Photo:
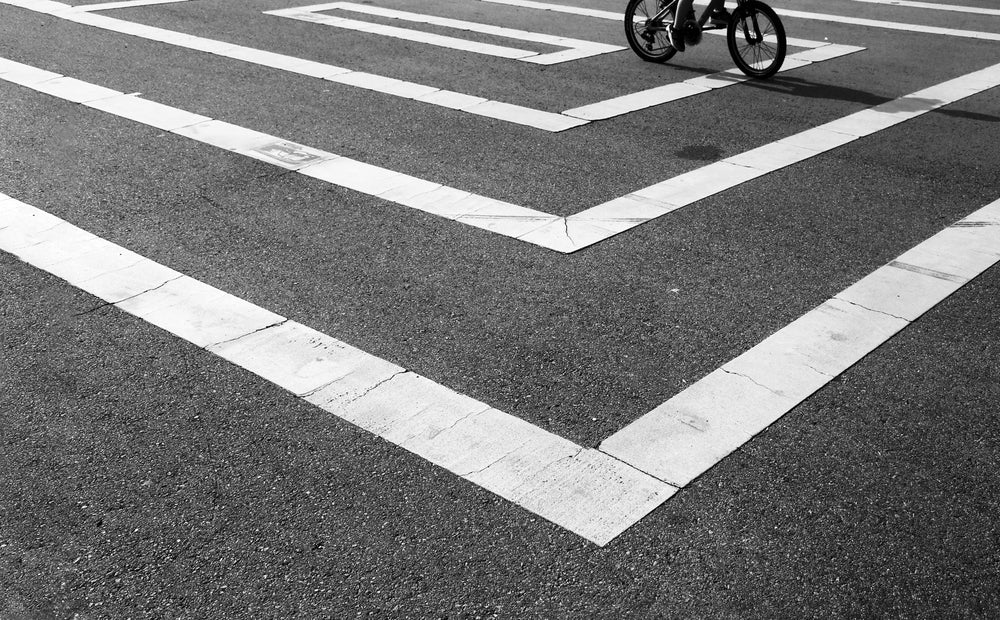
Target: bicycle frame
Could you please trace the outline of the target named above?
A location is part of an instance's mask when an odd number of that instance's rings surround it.
[[[665,21],[667,17],[674,11],[679,0],[669,0],[659,12],[648,20],[650,29],[657,30],[665,29],[672,25],[673,21]],[[712,5],[711,2],[697,19],[697,23],[702,30],[712,30],[723,29],[727,27],[725,25],[704,27],[711,14]],[[748,42],[759,42],[763,37],[758,26],[755,14],[752,14],[753,27],[754,31],[752,35],[748,29],[746,23],[744,23],[744,34]],[[736,0],[737,7],[751,0]]]

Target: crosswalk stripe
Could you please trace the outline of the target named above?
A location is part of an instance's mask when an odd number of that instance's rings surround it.
[[[481,402],[459,394],[424,377],[180,273],[94,235],[36,208],[0,193],[0,248],[123,310],[223,358],[287,390],[306,401],[383,438],[597,544],[603,546],[672,495],[676,489],[601,452],[580,446]]]
[[[940,302],[1000,261],[1000,200],[996,200],[906,252],[843,291],[603,441],[600,449],[662,480],[682,488],[759,433]]]

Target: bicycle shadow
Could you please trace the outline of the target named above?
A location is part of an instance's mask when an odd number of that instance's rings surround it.
[[[798,97],[857,103],[868,106],[875,106],[895,100],[869,92],[836,85],[818,83],[799,78],[778,75],[766,81],[754,80],[743,82],[746,86]],[[1000,117],[982,113],[942,108],[938,108],[931,112],[954,117],[978,121],[995,123],[1000,121]],[[943,101],[928,99],[916,99],[915,101],[938,104]]]

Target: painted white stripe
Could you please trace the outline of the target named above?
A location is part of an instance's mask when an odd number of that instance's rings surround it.
[[[0,78],[71,101],[96,95],[100,97],[82,104],[169,131],[209,144],[402,205],[564,253],[572,253],[709,196],[919,116],[943,106],[1000,85],[1000,63],[825,124],[655,184],[565,218],[451,188],[327,152],[139,98],[79,82],[59,81],[64,76],[0,58]],[[470,106],[469,111],[499,103],[487,102]],[[501,107],[499,113],[517,113],[517,108],[506,111]],[[488,108],[475,113],[490,114]]]
[[[1000,34],[995,33],[942,28],[912,24],[855,18],[844,16],[797,11],[775,8],[778,15],[809,20],[842,23],[897,30],[988,40],[1000,40]],[[624,14],[619,12],[592,10],[563,5],[523,0],[478,0],[484,2],[580,15],[611,20],[624,20]],[[710,33],[725,34],[717,31],[708,31]],[[695,2],[703,6],[705,2]],[[792,39],[788,39],[789,44],[792,45]]]
[[[536,56],[537,52],[529,50],[489,44],[409,29],[341,18],[282,10],[264,12],[268,14],[331,26],[339,28],[427,44],[450,49],[509,59],[522,59],[529,56]]]
[[[461,50],[548,65],[623,50],[624,47],[576,39],[428,15],[345,2],[333,2],[324,4],[270,11],[265,10],[265,14],[281,16],[420,42]],[[518,40],[571,48],[563,51],[543,54],[532,51],[486,44],[407,29],[394,28],[368,22],[360,22],[316,13],[330,10],[343,10],[405,21],[426,24]]]
[[[698,476],[973,278],[1000,261],[1000,200],[991,203],[898,257],[604,441],[599,451],[586,449],[379,358],[191,278],[98,237],[34,207],[0,194],[0,248],[115,306],[218,355],[312,403],[602,546]]]
[[[170,4],[191,1],[189,0],[122,0],[122,1],[97,4],[83,5],[78,5],[72,8],[73,11],[86,12],[100,11],[116,9],[165,4]]]
[[[1000,261],[1000,199],[908,251],[776,333],[605,440],[599,449],[676,486],[684,486],[721,460],[973,278]]]
[[[131,314],[211,352],[287,390],[326,411],[386,439],[597,544],[604,545],[675,493],[676,489],[601,452],[578,445],[333,338],[191,278],[98,237],[34,207],[0,193],[0,248]]]
[[[587,124],[585,120],[564,115],[442,90],[434,87],[358,71],[299,58],[191,35],[86,12],[74,11],[71,5],[44,0],[0,0],[0,4],[5,4],[47,14],[76,23],[221,56],[395,96],[402,97],[482,116],[553,132],[558,132]],[[456,100],[462,101],[460,106],[453,105]],[[49,73],[49,79],[58,76],[53,73]]]
[[[931,34],[994,41],[1000,41],[1000,33],[964,30],[916,24],[893,22],[837,15],[815,13],[776,8],[775,10],[780,16],[785,17],[799,18],[808,20],[830,22],[918,33]]]
[[[992,9],[976,7],[950,5],[946,4],[921,2],[905,0],[852,0],[858,2],[872,4],[888,5],[901,7],[927,9],[954,12],[958,12],[994,16],[1000,16],[1000,9]]]
[[[558,12],[589,17],[610,20],[620,21],[624,19],[624,13],[620,11],[609,11],[593,9],[557,4],[532,1],[533,0],[480,0],[484,2],[548,11]]]
[[[725,71],[686,80],[682,82],[664,85],[576,108],[565,110],[562,114],[590,121],[607,119],[692,96],[746,81],[750,79],[737,69],[733,68]],[[847,45],[829,44],[812,48],[786,57],[780,72],[784,72],[817,62],[824,61],[865,50],[867,48]]]
[[[423,102],[552,132],[559,132],[586,124],[593,120],[605,119],[676,100],[694,94],[744,81],[745,76],[734,70],[686,80],[682,86],[659,87],[577,108],[558,114],[438,89],[433,87],[279,54],[102,16],[72,11],[69,5],[41,0],[35,5],[23,0],[0,0],[0,4],[9,4],[42,12],[78,23],[291,72]],[[817,53],[804,52],[787,57],[782,72],[865,49],[820,42],[789,39],[789,43],[817,49]],[[579,50],[571,49],[547,55],[535,55],[525,59],[543,64],[555,59],[573,59]],[[336,18],[303,12],[299,17],[308,21],[319,21]],[[270,14],[284,14],[291,10],[269,11]]]

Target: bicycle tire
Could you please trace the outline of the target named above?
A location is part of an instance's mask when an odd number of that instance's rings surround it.
[[[660,0],[629,0],[626,8],[624,22],[626,38],[631,49],[643,60],[649,62],[663,63],[673,57],[677,51],[670,43],[665,29],[659,29],[649,28],[646,22],[659,11]]]
[[[727,31],[727,43],[731,55],[738,68],[749,77],[757,79],[767,79],[778,72],[785,58],[787,47],[785,31],[779,17],[771,7],[758,0],[752,0],[742,3],[734,10]],[[757,39],[758,27],[761,37]]]

